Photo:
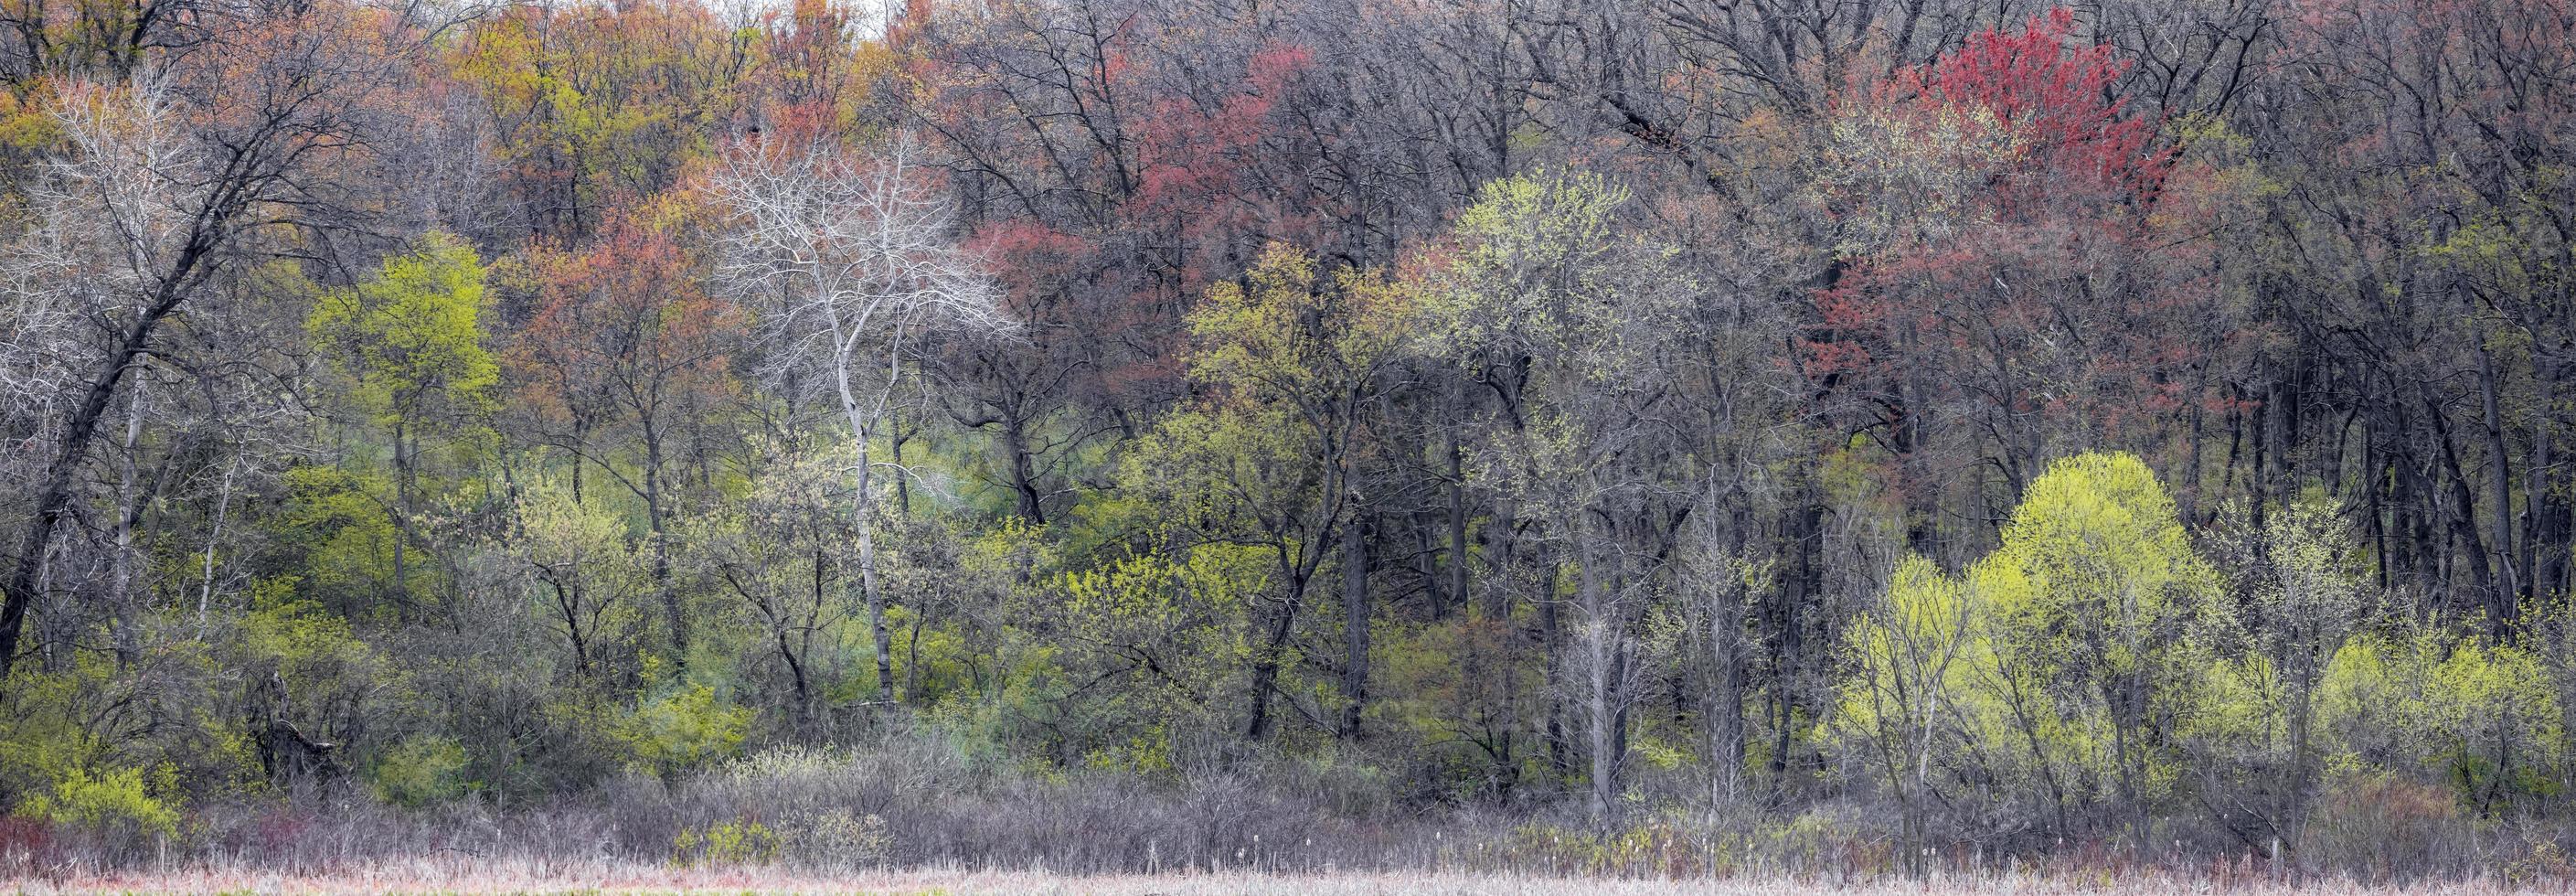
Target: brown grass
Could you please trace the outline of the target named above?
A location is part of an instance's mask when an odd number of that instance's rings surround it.
[[[422,859],[362,866],[323,874],[288,875],[245,869],[195,869],[153,873],[111,873],[48,879],[0,880],[0,891],[23,893],[206,893],[318,894],[331,893],[844,893],[937,894],[944,896],[1083,894],[1102,896],[1490,896],[1683,896],[1820,896],[1827,893],[1861,896],[2044,896],[2050,894],[2137,896],[2186,893],[2225,893],[2249,896],[2321,896],[2362,893],[2409,893],[2496,896],[2511,893],[2576,893],[2563,883],[2520,888],[2492,880],[2373,887],[2339,879],[2288,882],[2139,875],[2116,878],[2107,872],[2036,877],[1950,877],[1918,882],[1889,879],[1860,883],[1774,879],[1652,880],[1440,873],[1243,874],[1063,876],[1036,871],[1000,872],[932,869],[815,876],[779,869],[677,869],[608,862],[478,861],[467,859]]]

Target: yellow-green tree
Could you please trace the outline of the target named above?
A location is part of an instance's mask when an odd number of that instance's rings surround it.
[[[1908,556],[1896,567],[1883,601],[1856,621],[1850,641],[1854,673],[1842,688],[1841,723],[1856,736],[1865,757],[1899,801],[1908,871],[1919,874],[1935,760],[1947,762],[1963,731],[1961,705],[1974,681],[1968,670],[1972,651],[1984,650],[1990,659],[1992,644],[1979,640],[1982,611],[1975,589],[1922,556]]]
[[[1256,635],[1247,623],[1260,617],[1259,604],[1276,601],[1280,586],[1271,578],[1276,555],[1260,546],[1208,542],[1113,560],[1060,576],[1050,589],[1062,633],[1087,656],[1080,658],[1090,674],[1122,682],[1127,686],[1082,708],[1051,708],[1053,716],[1077,713],[1094,721],[1092,738],[1080,757],[1086,764],[1149,771],[1170,771],[1190,740],[1209,741],[1241,734],[1226,692],[1248,685],[1258,655]],[[1295,657],[1283,651],[1278,660],[1293,669]]]
[[[2201,761],[2218,762],[2229,751],[2277,769],[2275,823],[2295,840],[2302,823],[2317,763],[2316,694],[2331,662],[2372,610],[2363,557],[2344,513],[2321,493],[2311,493],[2264,518],[2227,509],[2221,517],[2249,520],[2246,524],[2222,528],[2210,539],[2240,608],[2233,655],[2218,659],[2210,672],[2212,691],[2189,728],[2217,752]]]
[[[1190,378],[1207,391],[1205,402],[1169,417],[1131,453],[1128,481],[1142,493],[1165,497],[1177,523],[1204,541],[1259,545],[1272,561],[1276,595],[1254,604],[1249,624],[1252,653],[1244,734],[1253,740],[1267,737],[1273,724],[1270,708],[1287,646],[1319,573],[1337,556],[1344,575],[1345,654],[1342,664],[1340,731],[1354,736],[1366,693],[1369,616],[1365,545],[1357,536],[1358,492],[1355,483],[1370,434],[1369,404],[1385,366],[1395,360],[1408,293],[1368,273],[1346,269],[1325,275],[1308,253],[1274,244],[1240,283],[1219,283],[1190,317]]]
[[[565,490],[544,482],[530,487],[516,506],[516,524],[506,547],[513,559],[525,565],[535,614],[565,639],[576,681],[589,682],[607,653],[630,647],[643,619],[642,599],[652,588],[649,559],[630,543],[628,527],[618,515],[599,506],[578,502]]]
[[[686,519],[675,537],[678,571],[733,610],[748,638],[744,644],[774,651],[791,697],[787,722],[797,731],[811,730],[821,717],[818,708],[836,687],[856,687],[855,682],[836,681],[842,659],[832,649],[850,634],[851,604],[826,582],[849,573],[854,562],[855,520],[843,510],[848,455],[833,451],[784,451],[764,443],[756,454],[767,459],[737,497]]]
[[[1595,822],[1607,823],[1618,807],[1629,713],[1642,680],[1636,631],[1665,543],[1676,497],[1700,492],[1693,480],[1707,469],[1688,458],[1673,405],[1678,375],[1708,343],[1689,313],[1699,287],[1674,261],[1678,251],[1629,219],[1632,194],[1602,176],[1558,172],[1507,177],[1486,184],[1452,229],[1454,243],[1424,276],[1416,348],[1491,390],[1497,407],[1475,440],[1475,475],[1498,494],[1495,518],[1523,523],[1556,553],[1555,569],[1544,575],[1574,581],[1572,626],[1560,624],[1557,600],[1537,602],[1552,684],[1579,707]]]
[[[2179,715],[2189,710],[2202,647],[2194,635],[2216,592],[2216,576],[2194,551],[2171,498],[2146,464],[2127,453],[2088,453],[2059,460],[2033,482],[2002,531],[2000,548],[1970,571],[1971,583],[1984,607],[1993,650],[1984,671],[1987,684],[2021,734],[2062,813],[2072,783],[2089,782],[2096,793],[2106,784],[2143,839],[2149,806],[2169,788],[2176,770],[2167,733]]]
[[[498,365],[485,347],[481,319],[485,304],[485,267],[473,249],[450,236],[434,232],[424,237],[412,252],[386,260],[376,278],[357,286],[324,292],[306,321],[307,333],[345,383],[350,405],[388,433],[395,470],[395,508],[404,534],[393,542],[394,580],[400,597],[408,590],[406,547],[424,433],[433,434],[445,446],[471,442],[456,435],[481,429],[477,422],[488,413],[498,377]]]
[[[527,231],[563,240],[587,237],[620,197],[646,195],[668,188],[688,162],[704,155],[710,142],[711,123],[744,106],[743,79],[760,61],[750,34],[729,29],[704,7],[682,3],[578,4],[504,9],[465,32],[446,59],[458,82],[478,96],[495,140],[489,152],[502,167],[494,177],[520,204]]]
[[[2336,652],[2317,688],[2318,735],[2327,768],[2370,774],[2402,774],[2447,785],[2465,808],[2483,814],[2499,813],[2517,800],[2556,790],[2548,770],[2564,767],[2567,740],[2561,700],[2542,657],[2526,646],[2493,643],[2481,637],[2461,638],[2437,628],[2356,636]]]
[[[1884,601],[1854,628],[1852,675],[1844,682],[1841,725],[1909,811],[1909,831],[1922,822],[1918,802],[1939,797],[1936,770],[1992,788],[1999,812],[2045,812],[2044,823],[2068,833],[2079,809],[2107,808],[2126,813],[2133,835],[2143,837],[2148,810],[2171,790],[2178,768],[2172,732],[2197,706],[2199,684],[2213,652],[2207,641],[2218,578],[2193,549],[2168,494],[2143,462],[2127,454],[2093,453],[2061,459],[2035,480],[2002,530],[1999,548],[1953,579],[1919,557],[1900,564]],[[2032,819],[2002,818],[1998,825],[2028,824]]]

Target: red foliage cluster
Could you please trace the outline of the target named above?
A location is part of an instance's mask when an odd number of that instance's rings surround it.
[[[1187,69],[1173,69],[1164,37],[1133,26],[1078,33],[1064,24],[1030,20],[980,35],[991,42],[928,48],[906,67],[914,79],[944,93],[922,110],[932,131],[964,151],[963,168],[1007,193],[972,235],[1010,296],[1010,304],[1055,351],[1084,357],[1081,389],[1121,404],[1154,404],[1179,393],[1179,325],[1191,303],[1215,280],[1236,275],[1271,241],[1307,242],[1318,235],[1322,198],[1296,176],[1294,164],[1315,141],[1296,132],[1293,114],[1315,55],[1302,45],[1235,34],[1194,47]],[[1022,80],[1033,66],[1048,75],[1040,84]]]
[[[1976,438],[1995,442],[2006,456],[2033,456],[2047,426],[2084,426],[2086,443],[2119,443],[2135,425],[2167,422],[2176,410],[2218,396],[2200,369],[2220,339],[2195,327],[2214,292],[2194,250],[2176,250],[2152,210],[2173,169],[2173,151],[2159,147],[2159,118],[2130,113],[2113,88],[2124,69],[2109,46],[2070,46],[2074,16],[2061,9],[2033,18],[2018,32],[1987,30],[1932,64],[1902,69],[1843,112],[1914,124],[1987,131],[2011,151],[1986,171],[1980,195],[1955,197],[1957,227],[1934,238],[1907,231],[1841,259],[1832,282],[1814,294],[1817,315],[1799,360],[1821,388],[1876,428],[1899,457],[1910,453],[1938,422],[1922,417],[1927,404],[1991,408],[1984,418],[2011,424]],[[1935,370],[1957,373],[1928,381],[1907,373]]]
[[[1971,37],[1963,48],[1930,65],[1904,69],[1878,89],[1873,99],[1918,118],[1985,111],[2023,147],[2023,164],[1996,185],[1998,201],[2014,204],[2124,198],[2151,199],[2169,170],[2172,155],[2152,148],[2159,122],[2150,117],[2129,115],[2113,87],[2125,68],[2108,45],[2069,46],[2075,20],[2071,11],[2062,7],[2032,18],[2017,34],[1990,29]]]

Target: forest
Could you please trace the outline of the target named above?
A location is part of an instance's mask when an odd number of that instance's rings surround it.
[[[142,866],[329,868],[410,856],[549,857],[651,868],[1486,871],[1633,877],[1768,874],[1862,880],[2019,868],[2563,882],[2576,861],[2576,4],[2566,0],[979,0],[975,0],[0,0],[0,881]]]

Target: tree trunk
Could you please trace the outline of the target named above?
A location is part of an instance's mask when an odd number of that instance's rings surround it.
[[[873,423],[851,390],[848,359],[842,359],[836,377],[841,402],[850,427],[855,456],[853,471],[855,526],[861,589],[871,628],[877,684],[877,702],[891,704],[894,699],[890,636],[885,619],[886,604],[880,585],[875,562],[873,473],[869,439]]]
[[[1004,415],[1002,433],[1004,450],[1015,498],[1017,514],[1032,526],[1043,526],[1046,522],[1032,461],[1027,445],[1025,423],[1014,409]]]
[[[1771,709],[1775,741],[1770,762],[1774,797],[1785,797],[1790,777],[1788,772],[1793,733],[1798,677],[1803,674],[1803,632],[1799,610],[1820,588],[1816,555],[1821,532],[1823,507],[1809,496],[1802,499],[1803,506],[1790,510],[1790,550],[1794,553],[1793,572],[1778,593],[1779,598],[1774,615],[1775,633]]]
[[[235,473],[241,460],[237,453],[228,463],[220,488],[218,502],[202,556],[201,585],[196,610],[196,623],[201,634],[206,630],[216,567],[217,549],[222,539],[234,488]]]
[[[905,431],[899,414],[892,421],[890,443],[892,462],[898,472],[895,482],[898,500],[898,514],[904,518],[909,518],[912,512],[909,488],[910,477],[904,473],[903,449],[913,434]]]
[[[1746,664],[1744,636],[1728,592],[1721,591],[1710,601],[1707,636],[1710,642],[1712,689],[1705,710],[1712,769],[1712,801],[1722,803],[1742,798],[1746,745],[1743,712]]]
[[[2451,534],[2465,547],[2458,558],[2469,563],[2475,589],[2489,615],[2488,623],[2492,633],[2501,636],[2510,631],[2513,603],[2496,582],[2491,555],[2477,525],[2473,492],[2442,410],[2426,396],[2426,409],[2435,432],[2455,508],[2450,521]]]
[[[1595,826],[1605,830],[1615,824],[1625,749],[1626,660],[1626,627],[1615,596],[1617,570],[1613,561],[1614,551],[1578,524],[1579,600],[1584,615],[1579,646],[1583,668],[1585,736],[1590,768],[1590,809]]]
[[[672,580],[666,519],[667,508],[662,489],[662,456],[660,433],[648,420],[643,432],[646,449],[645,484],[649,530],[653,553],[651,573],[663,607],[670,636],[674,669],[685,669],[690,639],[689,624],[679,592]]]
[[[139,497],[136,492],[139,473],[137,456],[143,424],[143,406],[146,390],[141,383],[132,391],[119,461],[120,473],[114,542],[112,604],[115,628],[110,637],[119,670],[130,669],[140,657],[139,609],[134,594],[134,532],[141,510]]]
[[[2549,487],[2553,460],[2554,409],[2557,391],[2558,363],[2554,358],[2545,360],[2537,384],[2540,391],[2537,407],[2542,409],[2534,423],[2531,457],[2524,467],[2525,491],[2524,583],[2529,592],[2538,595],[2555,595],[2563,591],[2562,574],[2567,556],[2567,541],[2563,533],[2561,501],[2553,496]]]
[[[1367,696],[1372,607],[1368,587],[1368,559],[1364,527],[1354,521],[1345,525],[1342,540],[1343,590],[1346,636],[1346,653],[1341,684],[1345,705],[1342,713],[1340,736],[1357,741],[1362,735],[1362,718]]]
[[[2305,646],[2300,673],[2304,679],[2290,697],[2289,734],[2292,766],[2285,825],[2290,840],[2297,843],[2302,835],[2312,781],[2311,733],[2313,725],[2313,699],[2321,650]]]
[[[1543,672],[1541,694],[1544,704],[1544,733],[1548,748],[1551,772],[1561,778],[1571,775],[1572,767],[1563,715],[1565,680],[1561,603],[1555,596],[1557,576],[1561,574],[1551,557],[1536,557],[1537,568],[1547,571],[1548,580],[1540,585],[1544,593],[1537,597]]]
[[[876,569],[872,511],[872,472],[868,448],[863,436],[858,442],[856,482],[858,507],[856,530],[862,588],[871,627],[879,702],[890,703],[894,701],[890,635],[886,622],[886,605]]]
[[[1269,698],[1275,689],[1285,644],[1293,628],[1298,601],[1294,595],[1302,591],[1302,583],[1289,582],[1291,598],[1271,610],[1267,619],[1256,622],[1258,640],[1250,680],[1245,736],[1248,741],[1259,742],[1269,737],[1273,727]]]
[[[1467,566],[1469,550],[1467,539],[1467,518],[1463,485],[1463,452],[1454,431],[1450,435],[1448,450],[1449,467],[1447,483],[1449,553],[1447,561],[1450,597],[1464,605],[1469,601]]]
[[[2517,560],[2515,546],[2517,536],[2512,503],[2513,477],[2503,415],[2500,407],[2498,378],[2492,353],[2486,346],[2486,335],[2482,332],[2476,334],[2479,382],[2486,445],[2490,467],[2487,473],[2491,487],[2490,512],[2494,521],[2493,550],[2501,580],[2498,604],[2512,605],[2534,596],[2526,587],[2527,568]]]
[[[406,537],[410,518],[411,472],[407,419],[398,419],[394,434],[394,454],[397,492],[394,511],[396,518],[393,528],[393,589],[398,618],[408,618],[409,606]]]

